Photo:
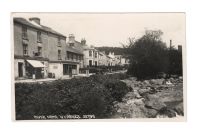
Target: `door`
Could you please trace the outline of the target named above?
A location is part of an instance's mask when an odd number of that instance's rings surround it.
[[[35,75],[36,79],[40,79],[43,78],[42,72],[42,68],[35,68]]]
[[[97,67],[97,61],[95,61],[95,67]]]
[[[19,62],[18,65],[18,73],[19,77],[23,77],[23,63]]]
[[[69,76],[72,77],[72,67],[73,66],[69,65]]]
[[[89,60],[89,66],[92,67],[92,60]]]
[[[68,69],[68,65],[67,64],[63,64],[63,75],[68,75],[69,74]]]

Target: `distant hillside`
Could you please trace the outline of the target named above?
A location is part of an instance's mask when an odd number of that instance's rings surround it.
[[[115,55],[122,55],[126,54],[126,49],[125,48],[117,47],[94,47],[100,51],[105,51],[106,54],[109,54],[109,52],[114,52]]]

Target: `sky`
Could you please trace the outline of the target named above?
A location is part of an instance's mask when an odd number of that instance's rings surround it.
[[[102,46],[121,47],[122,45],[127,43],[129,37],[133,37],[137,39],[144,35],[145,30],[159,30],[163,31],[162,40],[169,46],[170,39],[172,40],[172,44],[176,47],[179,45],[185,45],[185,13],[13,13],[13,17],[22,17],[27,18],[34,17],[40,17],[40,24],[50,27],[58,32],[63,34],[68,37],[70,34],[74,34],[77,41],[81,41],[82,38],[85,38],[88,45],[92,45],[97,47]]]

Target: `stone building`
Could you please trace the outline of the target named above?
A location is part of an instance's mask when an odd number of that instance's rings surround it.
[[[69,38],[68,43],[67,41],[68,46],[69,46],[78,50],[82,52],[83,52],[84,56],[83,57],[83,61],[81,63],[80,68],[85,68],[90,67],[97,66],[101,65],[99,63],[99,58],[100,56],[99,51],[92,46],[88,46],[86,43],[86,40],[84,39],[81,40],[81,42],[75,40],[75,36],[72,34],[70,34],[68,38]]]
[[[83,53],[84,49],[84,46],[86,46],[86,40],[84,39],[81,40],[81,42],[75,40],[75,38],[74,34],[69,34],[67,44],[68,47],[71,48],[75,49],[77,52]],[[80,68],[83,68],[84,66],[84,59],[83,58],[79,61],[81,61],[80,64]],[[84,56],[83,54],[82,58]]]
[[[66,37],[58,32],[48,27],[40,24],[40,18],[32,18],[28,19],[22,18],[14,18],[13,24],[14,24],[13,28],[14,34],[14,67],[15,79],[34,78],[45,78],[49,77],[62,78],[71,76],[79,73],[79,69],[80,63],[83,59],[83,54],[82,52],[67,45],[66,41]]]
[[[83,51],[84,55],[84,67],[90,67],[95,66],[95,67],[99,66],[99,51],[95,49],[95,48],[91,46],[92,47],[86,46],[84,46],[84,53]]]

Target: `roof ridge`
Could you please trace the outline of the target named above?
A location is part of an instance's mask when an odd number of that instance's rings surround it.
[[[41,27],[37,26],[33,24],[28,20],[22,17],[14,17],[13,19],[14,21],[22,24],[27,25],[34,28],[41,30],[43,30],[47,32],[51,32],[50,33],[65,37],[66,39],[66,36],[56,31],[50,27],[46,26],[40,24]]]

